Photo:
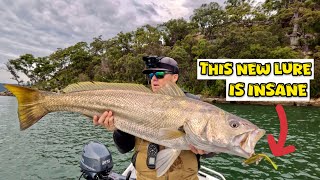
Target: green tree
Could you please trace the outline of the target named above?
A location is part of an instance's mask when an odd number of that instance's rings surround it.
[[[226,13],[219,4],[215,2],[212,2],[208,4],[204,4],[199,8],[194,10],[194,13],[191,18],[191,21],[199,26],[201,32],[205,35],[210,39],[213,39],[219,34],[225,23],[227,23],[227,17]]]
[[[319,61],[320,43],[320,6],[319,0],[267,0],[260,6],[253,6],[252,0],[227,0],[223,9],[218,3],[212,2],[208,4],[204,4],[195,9],[189,21],[182,19],[173,19],[155,26],[145,25],[131,32],[119,32],[114,38],[104,39],[100,36],[93,38],[91,43],[79,42],[63,49],[59,48],[47,57],[35,57],[30,54],[21,55],[18,59],[8,60],[7,69],[18,83],[22,82],[19,74],[24,74],[29,78],[31,83],[43,89],[60,89],[71,83],[82,81],[134,82],[139,83],[146,83],[146,77],[141,72],[144,67],[142,57],[146,55],[171,56],[178,61],[180,69],[179,85],[193,93],[199,93],[209,96],[225,96],[225,80],[219,80],[201,81],[197,79],[197,58],[211,58],[244,59],[264,59],[275,58],[279,59],[302,58],[315,58],[315,80],[311,81],[311,96],[316,97],[320,96],[320,65]]]
[[[195,31],[196,29],[196,24],[192,23],[189,23],[185,20],[181,18],[179,19],[173,19],[166,22],[159,26],[160,29],[162,29],[163,40],[164,40],[166,45],[169,46],[173,46],[177,41],[181,41],[182,40],[189,34]]]

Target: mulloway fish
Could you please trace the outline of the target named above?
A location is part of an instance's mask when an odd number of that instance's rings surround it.
[[[194,146],[207,152],[226,153],[247,158],[251,157],[254,153],[254,148],[258,140],[265,134],[265,130],[259,128],[250,122],[227,112],[211,104],[186,97],[183,91],[175,84],[168,84],[155,93],[143,85],[122,83],[84,82],[68,85],[63,91],[65,93],[51,93],[14,85],[5,85],[5,87],[15,95],[18,101],[18,112],[21,130],[25,130],[34,124],[44,116],[51,112],[62,111],[79,112],[91,118],[96,114],[100,114],[107,110],[113,111],[116,128],[128,133],[146,140],[167,147],[158,153],[156,160],[156,168],[158,176],[162,176],[170,167],[179,155],[182,150],[189,150],[189,143]]]

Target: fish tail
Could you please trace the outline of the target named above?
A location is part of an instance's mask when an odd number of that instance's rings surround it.
[[[28,128],[34,124],[38,121],[49,112],[45,109],[44,104],[40,102],[44,97],[43,93],[42,93],[38,90],[33,89],[16,85],[7,84],[3,85],[17,98],[18,104],[18,113],[20,125],[20,130],[24,130]]]

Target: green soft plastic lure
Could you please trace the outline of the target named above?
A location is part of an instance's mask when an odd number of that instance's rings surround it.
[[[274,167],[277,171],[278,167],[266,154],[256,154],[252,156],[244,161],[243,163],[247,165],[250,164],[254,163],[258,164],[263,158],[267,161],[270,162],[273,167]]]

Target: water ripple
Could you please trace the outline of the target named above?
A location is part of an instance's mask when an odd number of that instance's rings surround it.
[[[111,133],[100,127],[94,127],[90,119],[81,115],[76,113],[62,112],[50,113],[37,123],[30,128],[24,131],[20,131],[18,119],[16,111],[17,107],[15,98],[9,97],[0,97],[0,152],[2,156],[0,156],[0,177],[6,177],[6,179],[76,179],[81,175],[79,165],[81,151],[85,143],[91,140],[96,140],[105,144],[113,154],[114,166],[113,170],[117,172],[121,172],[129,165],[132,153],[123,154],[119,153],[114,145]],[[320,154],[319,150],[320,144],[319,138],[320,116],[319,108],[309,107],[285,107],[288,121],[289,133],[287,139],[286,145],[295,145],[296,149],[295,153],[280,157],[274,157],[270,151],[266,137],[264,137],[258,142],[256,152],[267,154],[279,166],[279,170],[274,170],[272,166],[266,161],[262,161],[257,165],[242,166],[243,158],[238,157],[225,154],[220,154],[208,159],[201,159],[202,165],[210,168],[222,173],[228,179],[302,179],[320,179]],[[273,106],[235,105],[217,105],[220,107],[241,117],[248,119],[267,131],[267,134],[273,134],[276,139],[279,137],[279,119]]]

